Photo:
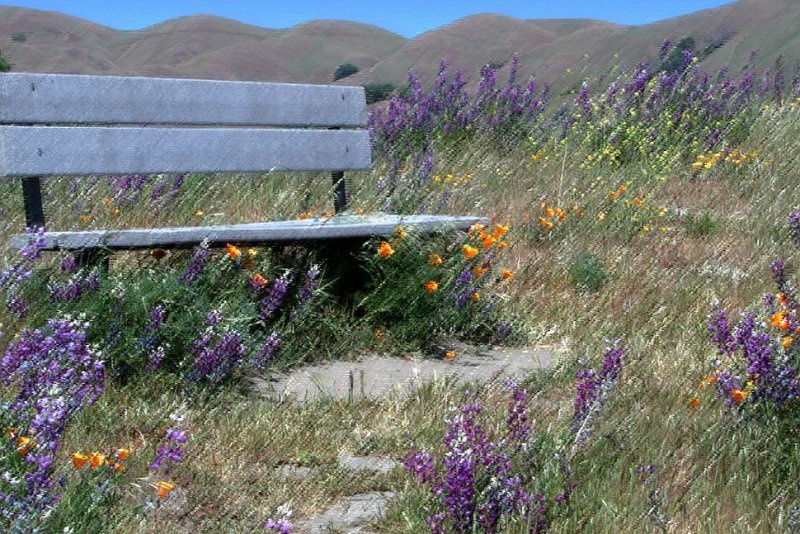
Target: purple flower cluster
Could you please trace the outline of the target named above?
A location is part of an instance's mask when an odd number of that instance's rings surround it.
[[[289,520],[292,514],[292,512],[287,505],[283,505],[278,508],[277,512],[280,517],[278,520],[270,518],[265,522],[264,527],[269,530],[272,530],[281,534],[291,534],[293,527]]]
[[[755,387],[747,398],[748,402],[773,404],[779,406],[800,399],[800,378],[790,350],[780,348],[782,340],[779,333],[774,340],[766,324],[756,321],[754,313],[745,313],[731,334],[729,328],[725,334],[720,325],[727,325],[728,321],[724,310],[718,309],[709,319],[708,329],[717,348],[717,352],[720,357],[726,357],[731,368],[723,367],[725,362],[719,359],[714,362],[717,379],[715,386],[715,393],[718,398],[723,398],[726,406],[730,407],[737,403],[732,392],[744,389],[744,374]],[[795,314],[783,312],[791,332],[797,327]],[[771,317],[778,310],[773,297],[770,307],[766,310]],[[741,351],[742,359],[736,356]]]
[[[173,466],[183,461],[184,452],[183,447],[188,441],[191,435],[188,430],[178,427],[171,427],[166,430],[161,443],[157,449],[149,469],[154,473],[159,473],[168,474]],[[179,423],[183,420],[180,416],[174,415],[170,418]]]
[[[190,364],[187,377],[192,382],[203,382],[218,383],[226,379],[245,355],[245,351],[242,337],[236,331],[224,331],[220,332],[218,327],[221,321],[221,314],[215,309],[207,315],[207,327],[201,336],[193,342],[192,354],[194,358]]]
[[[263,371],[272,360],[281,344],[281,339],[276,332],[273,331],[264,341],[251,359],[251,366],[259,371]]]
[[[537,84],[533,79],[522,85],[516,83],[518,60],[516,54],[513,58],[508,79],[502,87],[498,87],[494,68],[487,65],[482,69],[477,91],[471,100],[465,91],[466,82],[459,69],[450,80],[447,71],[447,62],[441,61],[438,77],[428,92],[423,91],[421,82],[411,70],[408,74],[408,92],[390,100],[385,110],[377,109],[370,113],[369,125],[373,140],[378,149],[387,151],[401,158],[406,154],[424,152],[433,135],[440,131],[449,134],[477,130],[496,131],[509,124],[519,121],[529,121],[540,115],[545,108],[547,89],[539,94]]]
[[[179,279],[180,282],[188,286],[193,284],[201,275],[204,271],[211,254],[208,241],[203,241],[199,246],[194,249],[192,257],[186,267]]]
[[[789,213],[788,218],[788,226],[790,233],[792,241],[796,247],[800,247],[800,212],[794,211]]]
[[[51,304],[71,302],[78,302],[86,292],[95,291],[100,287],[100,275],[98,270],[95,269],[85,274],[79,273],[73,276],[64,285],[56,284],[50,284],[50,291],[49,300]]]
[[[53,491],[53,462],[69,419],[84,407],[94,403],[104,391],[105,368],[101,356],[96,349],[88,345],[86,332],[89,324],[67,318],[50,320],[44,329],[25,329],[8,346],[0,362],[0,378],[6,387],[16,389],[16,396],[7,406],[5,412],[13,418],[19,436],[32,438],[35,443],[23,458],[29,469],[11,488],[0,493],[0,518],[6,522],[18,520],[29,521],[28,527],[35,523],[36,517],[57,502],[58,497]]]
[[[166,308],[162,305],[154,305],[148,311],[144,333],[139,340],[140,352],[146,354],[147,363],[145,368],[150,371],[156,371],[161,365],[166,355],[164,346],[159,344],[159,331],[163,323],[166,316]]]
[[[32,276],[33,267],[40,257],[45,244],[45,228],[40,228],[26,228],[24,232],[30,235],[27,244],[19,250],[20,260],[7,268],[0,273],[0,288],[5,289],[7,296],[7,308],[18,317],[23,317],[27,312],[27,305],[20,296],[21,284]]]
[[[621,339],[611,340],[605,350],[601,369],[599,373],[590,368],[579,370],[576,376],[576,392],[572,428],[574,438],[573,452],[587,441],[591,434],[597,418],[602,411],[609,395],[616,385],[622,368],[624,351],[621,346]]]
[[[444,442],[447,449],[438,470],[434,458],[428,453],[412,447],[403,459],[404,466],[420,483],[430,488],[440,510],[434,510],[425,520],[432,532],[444,533],[448,523],[457,533],[472,533],[479,527],[481,532],[496,533],[503,518],[518,513],[537,527],[535,531],[545,530],[548,507],[545,496],[532,494],[524,488],[531,475],[525,469],[517,474],[512,473],[511,459],[527,449],[531,429],[525,403],[526,396],[512,380],[505,385],[513,390],[513,399],[509,406],[509,414],[506,422],[507,434],[505,438],[494,443],[476,421],[482,407],[477,404],[465,404],[457,414],[444,420],[447,426]]]
[[[289,272],[286,272],[272,283],[266,290],[266,294],[259,304],[259,312],[258,317],[260,321],[265,323],[274,316],[274,315],[286,300],[289,286]]]
[[[320,269],[318,265],[313,265],[305,272],[303,280],[297,294],[297,302],[291,314],[294,318],[303,311],[313,299],[320,285]]]

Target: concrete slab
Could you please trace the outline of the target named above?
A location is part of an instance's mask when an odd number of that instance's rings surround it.
[[[476,349],[471,354],[469,350],[459,351],[453,360],[435,359],[398,358],[370,356],[356,362],[346,362],[340,361],[302,367],[289,373],[274,373],[266,377],[253,379],[253,385],[258,394],[269,401],[280,402],[287,400],[298,403],[329,397],[333,399],[386,398],[393,394],[404,397],[426,383],[439,379],[450,378],[458,385],[472,382],[483,383],[492,378],[523,378],[528,372],[553,367],[554,352],[547,348],[497,348],[490,350]]]
[[[384,513],[387,501],[394,496],[395,492],[371,492],[350,496],[344,498],[321,514],[311,518],[302,523],[297,525],[299,532],[307,534],[318,534],[330,532],[345,532],[349,534],[359,533],[364,534],[369,532],[363,527],[364,523],[379,517]]]

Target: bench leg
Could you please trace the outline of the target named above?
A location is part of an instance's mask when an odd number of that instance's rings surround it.
[[[99,267],[107,273],[109,269],[109,253],[101,249],[82,249],[75,252],[76,263],[78,267],[86,267],[88,268]]]
[[[325,266],[326,277],[334,280],[330,290],[333,295],[342,303],[349,306],[355,302],[354,295],[365,288],[368,278],[368,274],[358,260],[358,253],[363,244],[363,240],[339,240],[334,242],[322,245],[319,250],[320,259]]]

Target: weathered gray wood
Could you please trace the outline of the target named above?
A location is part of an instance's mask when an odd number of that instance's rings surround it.
[[[356,127],[366,125],[367,118],[364,88],[358,87],[155,78],[21,73],[0,73],[0,123],[192,124],[205,125],[217,124],[322,127],[331,126]]]
[[[371,166],[371,150],[368,131],[364,130],[324,130],[232,128],[167,128],[0,126],[0,176],[30,176],[147,173],[307,171],[366,169]]]
[[[479,217],[469,216],[396,215],[376,214],[362,216],[346,214],[330,218],[243,224],[224,226],[156,228],[120,230],[103,230],[72,232],[46,232],[44,250],[72,250],[84,248],[131,249],[166,248],[184,248],[194,246],[207,238],[212,245],[220,246],[226,243],[271,244],[359,238],[392,234],[398,225],[402,225],[408,232],[427,232],[450,229],[465,230],[477,223],[487,224],[487,220]],[[26,244],[30,236],[22,234],[12,237],[11,246],[19,249]]]

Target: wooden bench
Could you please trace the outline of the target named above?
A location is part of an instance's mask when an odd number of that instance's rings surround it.
[[[269,173],[281,171],[332,171],[335,217],[328,218],[229,225],[80,231],[47,231],[44,250],[113,251],[123,249],[176,248],[193,246],[204,240],[217,247],[230,243],[267,245],[285,243],[337,242],[390,234],[401,224],[423,232],[449,228],[464,230],[483,219],[471,216],[449,216],[376,214],[358,215],[348,212],[344,172],[372,167],[364,89],[355,87],[178,79],[20,73],[0,73],[0,176],[22,178],[27,227],[44,227],[45,221],[40,185],[40,177],[174,173]],[[22,248],[29,238],[22,233],[11,238],[11,247]]]

